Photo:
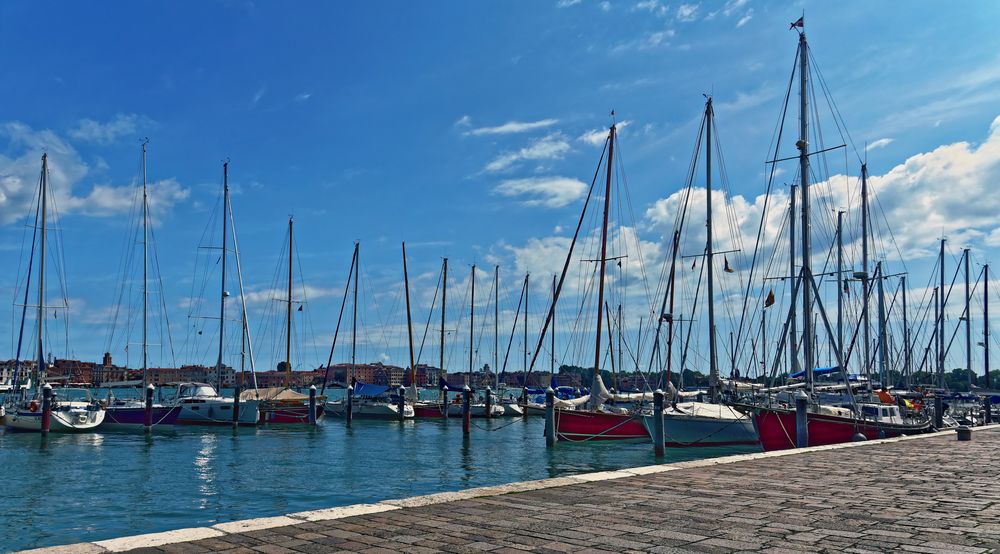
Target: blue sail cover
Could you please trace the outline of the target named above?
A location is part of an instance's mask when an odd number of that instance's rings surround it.
[[[817,376],[829,374],[837,372],[840,370],[839,366],[832,367],[820,368],[815,368],[813,371],[814,376]],[[789,375],[789,378],[803,378],[807,373],[803,370]]]
[[[367,384],[365,383],[357,382],[354,387],[354,396],[360,398],[373,398],[385,395],[389,388],[388,386],[382,385]]]

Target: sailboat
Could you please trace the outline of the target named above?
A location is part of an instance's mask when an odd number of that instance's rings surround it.
[[[331,417],[346,418],[350,406],[351,419],[399,420],[400,415],[398,402],[389,386],[357,382],[356,377],[356,367],[358,287],[360,244],[355,243],[351,267],[348,278],[348,288],[353,276],[353,309],[351,341],[351,360],[350,369],[346,377],[352,388],[352,397],[350,403],[346,398],[338,400],[326,402],[325,413]],[[339,318],[327,364],[329,369],[334,354],[340,323]],[[404,403],[402,418],[412,418],[414,415],[412,403]],[[349,289],[345,289],[345,303]],[[325,391],[326,381],[325,377],[322,391]],[[409,299],[407,290],[407,305],[409,308]],[[404,268],[405,266],[405,244],[404,246]],[[411,336],[411,356],[412,354],[412,334]]]
[[[899,416],[898,406],[891,406],[872,415],[867,405],[854,401],[845,407],[819,404],[814,395],[815,354],[814,329],[814,303],[823,321],[837,357],[837,367],[848,384],[842,338],[834,337],[820,299],[820,291],[812,270],[812,253],[810,207],[810,154],[809,145],[809,50],[804,29],[804,17],[791,24],[798,34],[798,67],[800,91],[798,152],[801,205],[801,267],[792,289],[792,299],[801,293],[802,313],[802,360],[806,395],[800,399],[806,402],[806,429],[798,429],[795,408],[769,399],[750,408],[764,450],[776,450],[792,448],[804,442],[808,446],[835,444],[862,438],[870,439],[918,433],[928,430],[931,424],[926,418],[904,419]],[[862,310],[866,335],[867,330],[869,278],[880,283],[883,278],[880,263],[873,278],[868,276],[867,257],[867,231],[863,236],[864,266],[861,278],[865,286],[865,304]],[[795,302],[789,311],[792,340],[799,335],[794,323]],[[884,337],[884,319],[879,317],[883,336],[879,346],[884,361],[887,347]],[[863,197],[867,187],[867,167],[862,164]],[[863,202],[862,224],[867,225],[867,198]],[[791,359],[797,363],[794,341]],[[866,370],[870,360],[866,353],[864,363]],[[865,339],[865,351],[869,347]]]
[[[46,370],[47,366],[44,346],[46,314],[45,275],[47,238],[48,160],[47,154],[43,154],[39,189],[38,204],[28,268],[17,352],[17,364],[12,385],[12,396],[17,395],[22,366],[20,361],[28,303],[28,292],[36,243],[38,247],[38,301],[36,319],[37,342],[35,375],[32,381],[38,384],[34,398],[10,405],[8,411],[5,407],[3,421],[7,429],[14,431],[41,432],[43,424],[43,395],[50,386],[46,382]],[[96,402],[87,389],[67,388],[53,391],[50,425],[50,432],[82,432],[94,430],[103,423],[106,413],[103,407]]]
[[[146,161],[148,141],[143,141],[141,148],[142,190],[140,215],[142,224],[142,334],[142,392],[149,383],[148,372],[148,267],[149,224]],[[105,420],[101,429],[112,430],[143,430],[146,419],[146,407],[142,394],[137,398],[115,398],[109,388]],[[154,403],[151,407],[151,422],[153,426],[176,424],[181,408],[177,406],[170,406]]]
[[[222,387],[222,372],[224,367],[224,357],[226,310],[226,300],[229,296],[226,286],[228,253],[228,236],[231,231],[239,281],[241,304],[241,344],[249,349],[251,385],[256,391],[252,343],[250,339],[238,244],[236,240],[235,219],[231,205],[228,181],[228,160],[223,163],[223,187],[221,252],[220,261],[221,273],[218,358],[215,366],[216,386],[208,383],[194,382],[178,382],[173,402],[181,409],[178,422],[185,425],[231,425],[234,421],[239,425],[256,425],[259,418],[258,400],[249,398],[226,397],[218,392]],[[241,362],[241,385],[246,385],[246,376]],[[241,360],[245,360],[246,348],[241,348]],[[239,410],[234,419],[234,410]]]
[[[285,373],[284,387],[255,388],[242,393],[241,400],[258,401],[259,423],[286,424],[312,424],[310,413],[309,396],[295,391],[290,387],[291,377],[291,355],[293,300],[293,254],[294,250],[293,231],[293,217],[288,219],[288,263],[286,311],[286,330],[285,359],[279,366]],[[319,395],[316,399],[316,420],[318,421],[323,415],[326,398]]]
[[[441,272],[441,303],[439,337],[439,368],[441,372],[438,384],[439,398],[435,400],[417,400],[413,403],[414,417],[421,418],[447,418],[449,414],[447,396],[448,398],[448,386],[446,378],[445,359],[445,336],[448,265],[448,258],[443,258]]]
[[[474,340],[476,266],[474,263],[471,269],[471,289],[469,335],[469,355],[468,386],[474,389],[473,375],[475,347]],[[475,418],[496,417],[503,416],[504,408],[497,403],[490,402],[488,412],[485,397],[470,400],[470,416]],[[464,398],[460,395],[447,405],[448,417],[464,417]]]

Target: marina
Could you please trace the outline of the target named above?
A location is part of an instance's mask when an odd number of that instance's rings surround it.
[[[880,551],[985,553],[1000,548],[1000,506],[994,484],[1000,467],[994,454],[1000,443],[1000,427],[975,430],[970,441],[956,443],[955,432],[723,458],[591,473],[344,507],[307,511],[166,533],[134,536],[74,545],[65,551],[92,554],[103,552],[206,552],[217,551],[278,552],[359,551],[414,552],[692,552],[876,552]],[[844,494],[845,485],[857,494]]]

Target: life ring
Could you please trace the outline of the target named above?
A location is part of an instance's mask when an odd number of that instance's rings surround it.
[[[29,411],[32,412],[37,412],[39,408],[38,402],[36,400],[32,400],[29,404]]]

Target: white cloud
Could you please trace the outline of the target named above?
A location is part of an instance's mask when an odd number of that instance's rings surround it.
[[[633,6],[632,11],[647,11],[652,14],[656,15],[660,17],[665,17],[668,13],[669,7],[661,3],[660,0],[643,0],[638,2]]]
[[[64,200],[62,206],[64,210],[91,216],[105,217],[127,212],[136,200],[138,187],[130,185],[123,186],[101,185],[95,185],[86,196],[78,197],[70,197]],[[147,191],[150,216],[154,218],[190,196],[190,189],[183,187],[176,179],[171,178],[147,184]]]
[[[752,19],[753,15],[753,9],[751,8],[739,19],[736,25],[736,28],[740,28],[746,24]]]
[[[764,84],[754,90],[748,92],[738,91],[734,99],[715,103],[716,109],[723,112],[736,112],[762,105],[777,97],[780,92],[778,88],[767,84]]]
[[[574,178],[552,176],[505,180],[493,189],[494,193],[502,196],[523,198],[522,203],[528,206],[542,206],[552,208],[563,207],[582,197],[587,188],[586,184]]]
[[[260,304],[273,301],[276,299],[285,299],[287,305],[288,296],[287,289],[282,288],[269,289],[258,289],[245,292],[245,299],[248,304]],[[341,296],[343,293],[342,289],[336,288],[323,288],[310,285],[303,285],[295,287],[294,298],[300,298],[304,297],[310,301],[314,301],[321,298]]]
[[[609,129],[593,129],[584,133],[577,138],[578,141],[586,143],[593,146],[602,146],[609,134]],[[618,135],[626,127],[631,124],[631,120],[623,120],[616,123],[616,128]]]
[[[747,4],[748,4],[749,0],[729,0],[725,5],[722,11],[723,15],[728,17]]]
[[[498,126],[475,128],[464,133],[467,135],[475,136],[490,135],[499,135],[521,133],[527,132],[548,127],[558,123],[557,119],[550,118],[531,122],[510,121]],[[471,124],[471,120],[465,119],[469,116],[465,116],[455,125],[462,124],[463,120],[465,125]]]
[[[303,92],[296,95],[295,98],[296,101],[301,102],[305,101],[311,98],[312,94],[311,92]]]
[[[251,101],[251,108],[256,107],[257,105],[266,93],[267,87],[262,85],[253,95]]]
[[[693,21],[697,18],[700,4],[681,4],[678,8],[676,17],[679,21],[688,22]]]
[[[91,119],[83,119],[78,122],[78,126],[69,132],[70,137],[77,140],[105,145],[110,144],[122,137],[135,134],[140,117],[136,114],[124,114],[118,113],[110,120],[104,123]]]
[[[871,142],[866,145],[866,150],[871,150],[885,147],[892,143],[895,140],[891,138],[881,138]]]
[[[471,126],[471,117],[466,114],[459,118],[453,125],[456,127],[466,127]]]
[[[612,53],[620,53],[635,50],[646,50],[661,47],[665,47],[670,45],[669,39],[675,36],[675,31],[671,29],[666,29],[668,30],[651,32],[632,40],[626,41],[618,44],[612,48]]]
[[[610,11],[611,7],[611,3],[609,1],[605,0],[601,2],[600,1],[599,7],[600,5],[601,10],[606,12]]]
[[[552,160],[561,159],[572,149],[566,137],[562,133],[556,132],[535,140],[528,146],[515,151],[502,154],[486,165],[485,172],[497,172],[506,170],[523,160]]]
[[[582,0],[558,0],[557,7],[561,8],[565,8],[579,4]]]

